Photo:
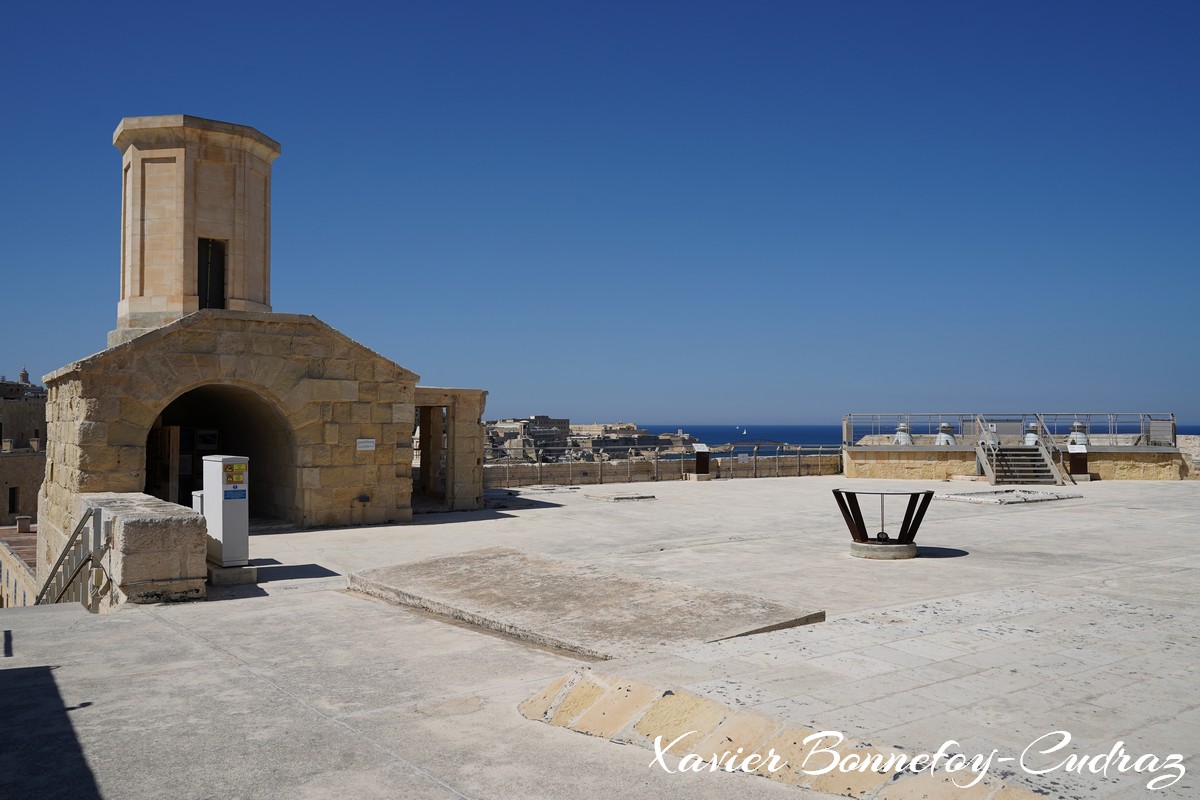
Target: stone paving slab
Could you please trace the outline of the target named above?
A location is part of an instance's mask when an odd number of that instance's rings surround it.
[[[667,647],[677,647],[809,624],[823,620],[825,612],[795,608],[746,594],[708,590],[633,573],[586,566],[510,548],[487,548],[466,553],[356,572],[349,577],[350,589],[504,633],[541,645],[555,647],[602,659],[633,656]]]

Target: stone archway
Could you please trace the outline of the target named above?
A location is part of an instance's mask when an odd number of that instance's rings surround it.
[[[297,469],[292,431],[285,417],[271,402],[253,390],[230,384],[206,384],[182,393],[165,406],[148,432],[146,443],[145,493],[186,506],[191,506],[191,492],[202,489],[202,458],[206,455],[240,455],[250,458],[252,483],[249,495],[251,516],[301,523],[303,514],[297,503]]]
[[[289,454],[248,450],[251,460],[276,465],[276,477],[267,476],[277,515],[302,528],[411,520],[412,440],[416,375],[352,340],[311,316],[206,309],[69,365],[47,377],[49,447],[46,476],[39,499],[39,553],[52,565],[79,517],[78,496],[87,493],[143,493],[148,485],[146,472],[148,435],[164,411],[179,412],[184,423],[210,403],[231,408],[216,426],[239,430],[238,410],[252,418],[244,427],[268,426],[267,437],[231,433],[253,449],[256,441],[285,443]]]

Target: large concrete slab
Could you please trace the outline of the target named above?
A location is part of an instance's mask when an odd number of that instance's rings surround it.
[[[510,548],[488,548],[455,555],[361,571],[350,575],[349,588],[404,605],[409,605],[535,643],[598,658],[628,657],[663,649],[794,627],[824,620],[824,612],[812,609],[804,610],[746,594],[705,589],[634,573],[577,564]]]

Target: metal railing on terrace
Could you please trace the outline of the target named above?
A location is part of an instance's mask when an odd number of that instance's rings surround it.
[[[673,460],[694,458],[695,453],[691,445],[671,447],[632,447],[628,445],[564,447],[505,447],[492,445],[485,449],[485,464],[594,463],[632,460],[637,461]],[[774,442],[736,443],[709,446],[708,451],[712,459],[768,457],[791,457],[840,454],[841,445],[833,444],[806,445]]]
[[[959,443],[974,446],[974,437],[978,412],[945,412],[941,413],[888,413],[848,414],[843,419],[843,446],[866,445],[883,445],[892,444],[898,430],[903,424],[915,444],[933,444],[943,424],[949,423],[956,438],[965,439]]]
[[[1053,413],[1042,412],[1040,416],[1049,432],[1056,440],[1064,441],[1071,435],[1073,424],[1082,423],[1091,444],[1098,446],[1158,446],[1173,447],[1177,446],[1175,414],[1169,413],[1125,412]]]
[[[873,446],[894,444],[933,445],[946,423],[960,446],[972,446],[985,439],[1000,444],[1020,444],[1030,431],[1050,444],[1065,445],[1074,433],[1083,432],[1092,446],[1155,446],[1176,447],[1176,421],[1173,413],[1141,412],[1045,412],[1011,413],[945,412],[941,413],[882,413],[848,414],[843,419],[843,446]],[[901,429],[909,436],[907,442],[896,434]]]
[[[512,487],[534,485],[560,485],[682,480],[697,471],[697,455],[691,447],[632,448],[627,445],[619,447],[592,447],[527,448],[522,452],[492,447],[485,462],[484,479],[486,487]],[[760,443],[717,446],[708,451],[708,473],[718,479],[784,477],[841,473],[841,445],[795,445],[779,443]]]

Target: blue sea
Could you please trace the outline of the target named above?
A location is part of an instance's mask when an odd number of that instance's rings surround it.
[[[690,425],[684,424],[638,425],[652,433],[675,433],[680,429],[706,444],[713,446],[728,444],[768,444],[781,443],[805,445],[840,445],[842,435],[842,427],[840,423],[821,425]]]
[[[834,424],[782,425],[760,424],[719,425],[651,424],[639,426],[652,433],[675,433],[681,429],[707,445],[714,446],[728,444],[763,444],[784,443],[796,445],[837,445],[841,443],[842,427],[840,422]],[[1200,425],[1177,424],[1177,435],[1200,435]]]

